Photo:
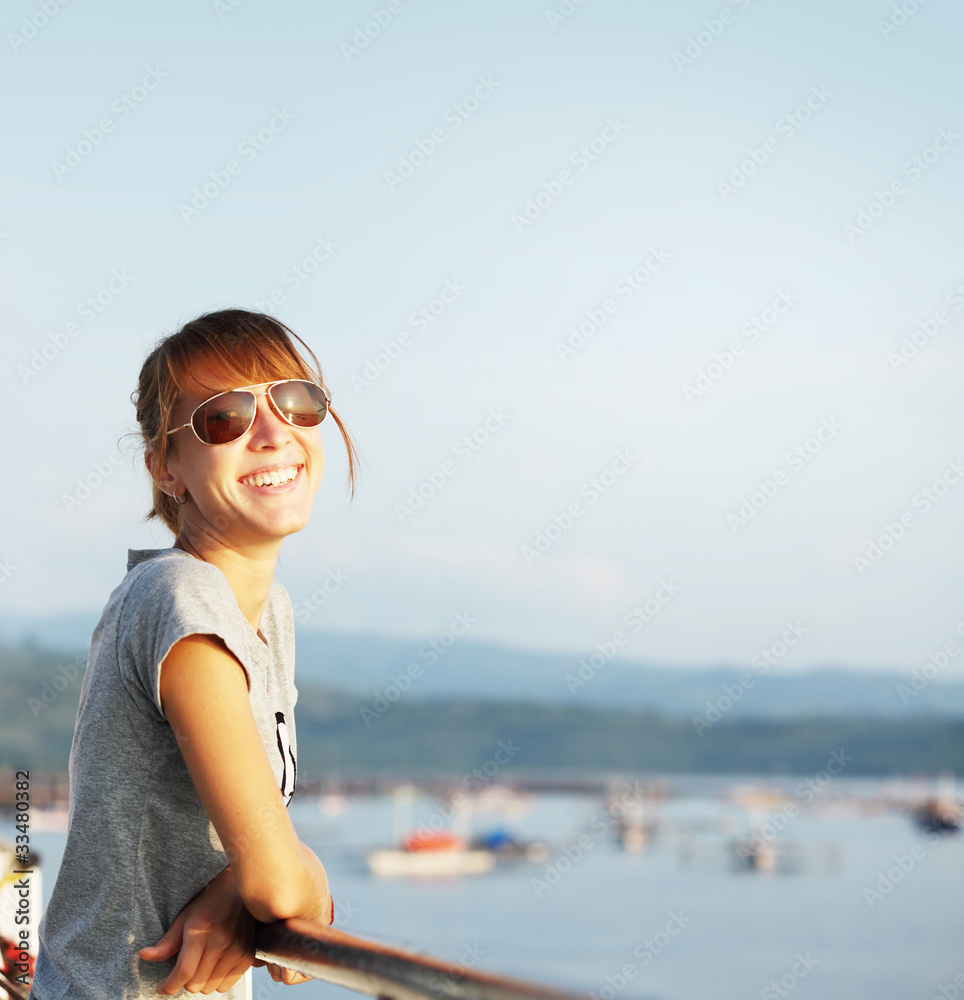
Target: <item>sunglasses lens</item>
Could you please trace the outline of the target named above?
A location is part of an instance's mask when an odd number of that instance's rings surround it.
[[[253,393],[248,391],[231,391],[219,395],[208,401],[195,412],[193,419],[193,426],[201,440],[209,444],[229,443],[241,437],[251,425],[255,411],[256,399]]]
[[[319,425],[324,419],[327,413],[327,399],[321,387],[311,382],[300,380],[289,380],[273,386],[270,390],[271,398],[278,410],[287,421],[297,427],[313,427]]]

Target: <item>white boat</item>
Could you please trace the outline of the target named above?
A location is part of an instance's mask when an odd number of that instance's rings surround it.
[[[495,868],[496,858],[493,852],[486,850],[468,849],[410,850],[385,848],[371,851],[366,858],[371,873],[380,877],[450,877],[485,873]]]

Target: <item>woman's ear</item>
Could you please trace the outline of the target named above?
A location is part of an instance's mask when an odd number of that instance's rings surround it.
[[[166,465],[162,467],[158,461],[156,453],[147,450],[144,454],[145,464],[151,477],[160,490],[169,495],[173,495],[175,489],[179,487],[178,479],[170,472]]]

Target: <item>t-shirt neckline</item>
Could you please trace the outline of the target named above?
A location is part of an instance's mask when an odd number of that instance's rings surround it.
[[[195,556],[183,549],[171,546],[166,548],[154,549],[128,549],[128,572],[141,563],[156,557],[173,553],[212,567],[227,581],[219,567]],[[235,602],[235,606],[239,615],[256,641],[254,648],[261,652],[270,653],[271,649],[267,639],[260,628],[255,629],[241,611],[240,607]],[[266,611],[271,601],[271,593],[265,606]]]

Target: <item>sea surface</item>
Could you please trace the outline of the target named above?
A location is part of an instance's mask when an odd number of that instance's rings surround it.
[[[778,849],[778,870],[769,874],[737,869],[730,845],[765,819],[732,801],[734,779],[668,779],[672,795],[648,810],[660,828],[642,853],[626,853],[614,836],[616,811],[599,798],[570,794],[523,796],[505,807],[458,820],[478,833],[502,825],[519,837],[547,842],[548,861],[500,866],[490,874],[442,880],[375,879],[364,864],[367,849],[389,845],[402,829],[440,824],[442,813],[436,800],[418,794],[407,807],[391,796],[294,801],[291,808],[296,828],[325,864],[336,903],[336,924],[346,931],[435,956],[447,962],[593,992],[599,1000],[651,997],[678,1000],[765,1000],[792,995],[795,1000],[933,1000],[964,971],[964,836],[929,839],[900,810],[881,804],[882,797],[902,792],[891,783],[836,779],[833,789],[806,802],[801,786],[786,782],[784,805],[770,807],[783,828],[771,841]],[[289,988],[273,983],[263,969],[255,971],[255,1000],[289,995],[304,1000],[350,996],[349,991],[316,981]],[[65,834],[35,832],[34,845],[43,857],[45,897],[51,890]],[[10,837],[9,825],[0,825],[0,837]]]

